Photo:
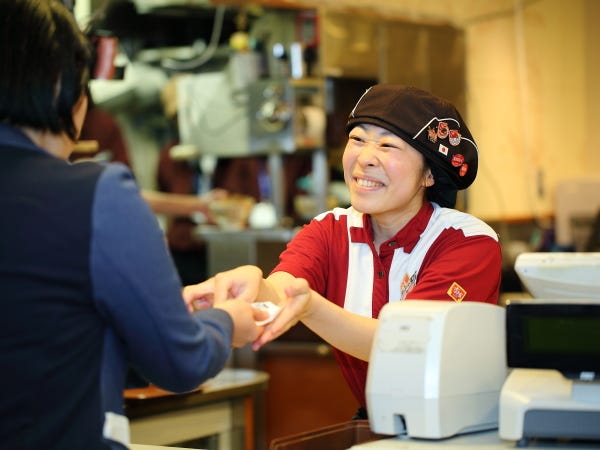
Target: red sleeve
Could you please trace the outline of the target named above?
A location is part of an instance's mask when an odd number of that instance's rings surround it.
[[[499,296],[502,264],[501,248],[498,242],[490,237],[484,235],[465,237],[462,232],[454,229],[448,229],[442,233],[428,252],[421,267],[416,284],[405,298],[409,299],[446,300],[463,301],[479,301],[497,304]]]
[[[282,271],[292,274],[296,277],[303,278],[307,280],[312,289],[322,294],[326,293],[327,280],[329,275],[329,262],[331,257],[329,253],[330,245],[331,240],[327,232],[328,228],[326,225],[330,217],[327,217],[321,221],[313,220],[302,228],[287,245],[285,250],[280,254],[279,263],[273,270],[273,272]]]

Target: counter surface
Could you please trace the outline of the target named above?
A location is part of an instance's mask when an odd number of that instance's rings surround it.
[[[534,450],[566,450],[597,449],[600,447],[600,443],[544,441],[533,441],[526,447],[517,447],[516,442],[503,440],[499,436],[497,430],[493,431],[468,434],[447,439],[438,440],[413,439],[402,437],[379,440],[352,446],[350,450],[496,450],[520,448]]]
[[[162,446],[144,445],[131,444],[130,446],[130,450],[189,450],[189,449],[178,447],[166,447]]]
[[[152,386],[144,389],[130,389],[125,391],[125,411],[130,420],[131,441],[137,444],[131,450],[157,450],[161,448],[151,446],[168,446],[166,448],[177,448],[184,444],[203,447],[205,438],[216,439],[219,450],[254,450],[264,434],[257,432],[256,420],[255,401],[268,386],[269,375],[265,372],[247,369],[234,369],[226,368],[213,378],[207,381],[194,391],[182,394],[176,394],[158,389]]]
[[[205,382],[197,389],[189,393],[179,394],[168,393],[160,395],[156,395],[157,388],[128,389],[125,393],[125,405],[126,415],[131,419],[164,412],[176,408],[182,408],[216,402],[233,398],[246,396],[267,388],[269,376],[266,372],[247,369],[223,369],[217,376]]]

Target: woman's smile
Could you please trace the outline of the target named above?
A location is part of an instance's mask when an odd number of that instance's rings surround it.
[[[384,183],[371,179],[369,179],[361,177],[354,177],[354,181],[359,187],[371,189],[374,188],[384,187],[385,185]]]

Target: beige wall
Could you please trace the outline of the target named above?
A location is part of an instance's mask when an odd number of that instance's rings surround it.
[[[544,216],[553,213],[555,187],[558,181],[576,177],[598,175],[600,171],[598,151],[593,148],[593,107],[600,91],[594,80],[598,65],[595,46],[600,43],[591,16],[600,17],[598,4],[592,0],[575,0],[568,2],[557,0],[541,0],[526,5],[520,13],[467,23],[467,57],[468,115],[471,127],[478,138],[481,154],[480,175],[470,191],[470,211],[483,218],[496,219]]]
[[[595,147],[596,140],[595,106],[600,104],[600,85],[597,81],[600,70],[600,31],[598,25],[600,18],[600,1],[592,0],[485,0],[460,0],[425,2],[417,0],[374,0],[369,8],[371,12],[417,21],[449,23],[463,28],[466,34],[467,86],[466,116],[480,147],[480,173],[469,192],[469,211],[487,220],[544,217],[552,214],[556,182],[577,177],[600,176],[600,152]],[[360,10],[365,8],[362,0],[321,0],[318,5],[326,8]],[[305,5],[317,4],[307,0]]]

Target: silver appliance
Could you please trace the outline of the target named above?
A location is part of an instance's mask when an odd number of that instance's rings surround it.
[[[328,166],[324,144],[325,120],[323,86],[320,80],[270,79],[257,79],[253,74],[245,78],[238,65],[232,62],[224,71],[183,76],[178,82],[178,121],[181,144],[197,148],[199,154],[222,158],[257,156],[266,155],[271,188],[271,201],[275,207],[277,217],[281,218],[284,210],[285,188],[283,177],[283,155],[299,151],[309,151],[312,157],[312,173],[314,193],[320,210],[325,210],[328,179]]]
[[[289,153],[301,150],[318,150],[324,147],[325,115],[323,107],[323,87],[321,81],[285,79],[244,79],[239,75],[239,69],[222,71],[184,76],[178,82],[178,119],[181,144],[197,146],[201,154],[210,154],[220,157],[237,157]]]

